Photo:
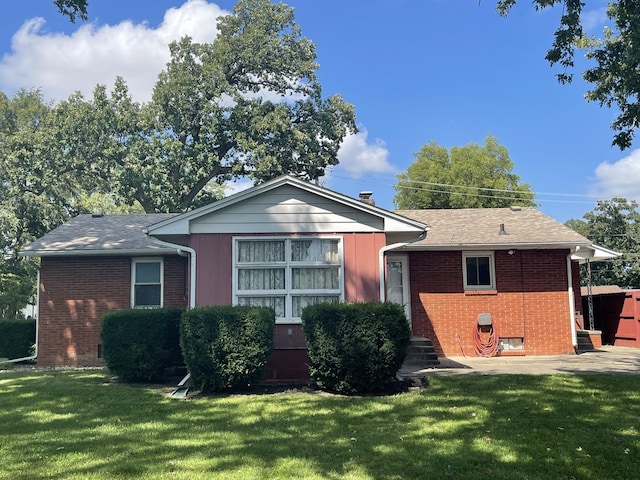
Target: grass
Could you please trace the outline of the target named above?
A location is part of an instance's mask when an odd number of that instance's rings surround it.
[[[116,384],[106,371],[9,372],[0,374],[0,479],[111,479],[115,478],[182,479],[277,479],[294,478],[315,479],[625,479],[636,478],[640,469],[640,376],[590,375],[524,376],[456,376],[431,378],[428,389],[385,397],[345,397],[298,391],[272,394],[222,395],[181,400],[168,397],[160,388]]]

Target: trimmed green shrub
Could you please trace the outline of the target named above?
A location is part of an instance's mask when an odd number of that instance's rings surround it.
[[[394,378],[404,360],[411,335],[408,321],[402,307],[394,303],[371,302],[367,303],[337,304],[317,304],[304,309],[302,315],[302,324],[311,364],[309,368],[311,377],[321,389],[346,394],[354,394],[378,392],[383,391]]]
[[[31,349],[36,340],[36,324],[35,319],[14,319],[0,320],[0,358],[16,359],[31,356]]]
[[[153,380],[161,377],[167,367],[184,364],[180,350],[179,335],[180,320],[183,310],[175,308],[162,308],[158,309],[132,309],[108,311],[103,317],[101,336],[103,344],[103,354],[107,365],[110,371],[125,381],[136,382]]]
[[[263,307],[233,306],[217,306],[215,307],[200,307],[184,312],[181,324],[181,343],[185,361],[191,376],[191,380],[194,386],[204,392],[245,389],[255,384],[262,378],[264,369],[273,346],[273,335],[275,323],[275,314],[272,309]]]

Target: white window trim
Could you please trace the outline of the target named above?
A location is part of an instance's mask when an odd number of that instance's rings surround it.
[[[462,261],[463,281],[464,289],[465,291],[472,290],[495,290],[496,286],[495,269],[495,259],[494,252],[490,251],[468,251],[462,253]],[[468,285],[467,278],[466,258],[489,257],[490,279],[490,285]]]
[[[164,305],[164,259],[161,257],[133,257],[131,264],[131,279],[130,300],[131,308],[162,308]],[[156,306],[135,306],[136,268],[137,263],[156,263],[160,262],[160,305]]]
[[[324,295],[331,296],[339,295],[339,301],[344,303],[344,260],[343,237],[326,235],[316,236],[304,235],[306,236],[239,236],[233,237],[232,248],[232,292],[233,304],[238,305],[238,297],[259,296],[285,296],[285,312],[290,314],[293,312],[292,297],[297,296],[311,295],[320,296]],[[243,290],[241,295],[238,290],[238,267],[237,263],[238,251],[238,242],[247,241],[285,241],[285,261],[269,264],[258,263],[253,266],[267,268],[280,266],[285,269],[285,289],[272,290],[266,295],[264,290]],[[338,240],[338,253],[340,257],[340,264],[329,264],[339,268],[339,292],[335,290],[307,290],[301,289],[293,291],[290,287],[292,283],[292,268],[298,266],[302,267],[327,266],[326,263],[318,262],[312,263],[291,261],[291,241],[298,240],[324,240]],[[301,317],[276,317],[276,324],[301,324]],[[244,264],[241,266],[251,266],[251,264]]]

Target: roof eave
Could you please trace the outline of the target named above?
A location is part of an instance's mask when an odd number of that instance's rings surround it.
[[[73,250],[34,250],[20,251],[19,255],[27,257],[49,257],[82,256],[140,256],[159,255],[175,253],[175,249],[161,248],[149,248],[145,249],[105,249],[83,250],[79,249]]]
[[[573,242],[518,242],[510,243],[458,243],[436,244],[413,243],[404,248],[410,250],[489,250],[532,249],[572,249],[578,246],[582,247],[591,245],[589,243]]]

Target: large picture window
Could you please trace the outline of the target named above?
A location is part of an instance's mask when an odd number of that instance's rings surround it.
[[[162,259],[156,258],[139,258],[132,261],[132,307],[137,308],[149,308],[162,306],[163,289],[163,263]]]
[[[464,286],[465,290],[495,289],[495,278],[494,257],[492,252],[468,252],[463,254],[463,268]]]
[[[342,246],[340,238],[306,237],[304,238],[236,238],[234,242],[234,299],[238,305],[266,306],[275,309],[277,322],[282,323],[298,323],[303,310],[306,306],[324,302],[338,303],[342,300],[343,285],[342,276]]]

